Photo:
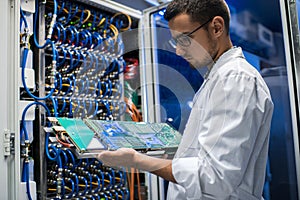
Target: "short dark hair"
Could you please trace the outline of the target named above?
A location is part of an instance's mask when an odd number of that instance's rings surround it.
[[[220,16],[224,19],[225,27],[227,31],[228,34],[229,30],[229,26],[230,16],[229,9],[225,1],[223,0],[173,0],[167,7],[164,16],[164,18],[168,21],[175,17],[176,16],[183,13],[187,14],[191,17],[191,21],[196,22],[203,23],[208,20],[216,16]]]

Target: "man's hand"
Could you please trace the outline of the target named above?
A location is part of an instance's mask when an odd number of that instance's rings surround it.
[[[137,153],[134,149],[126,148],[121,148],[115,151],[104,151],[98,154],[97,158],[105,165],[112,167],[126,167],[131,168],[129,167],[136,168],[136,164],[135,156]]]
[[[134,168],[150,172],[159,176],[169,181],[176,183],[176,181],[173,176],[172,171],[172,160],[151,157],[138,152],[133,149],[127,148],[121,148],[115,151],[104,151],[98,154],[97,158],[105,165],[112,167],[118,167],[116,168],[124,167],[128,169],[129,168]]]

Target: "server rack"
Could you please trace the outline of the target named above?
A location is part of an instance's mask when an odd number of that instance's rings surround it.
[[[41,199],[56,198],[60,199],[69,198],[119,198],[124,199],[130,196],[126,178],[127,172],[105,167],[94,158],[77,158],[74,152],[70,151],[68,145],[60,142],[60,138],[53,142],[48,131],[44,129],[46,117],[50,115],[55,116],[81,118],[90,117],[98,119],[122,120],[121,109],[125,109],[124,105],[123,80],[122,71],[126,66],[124,55],[124,45],[121,35],[124,21],[116,19],[121,15],[127,15],[127,30],[134,22],[136,27],[139,19],[132,19],[125,13],[129,13],[135,17],[140,17],[139,12],[111,1],[52,1],[40,2],[36,1],[36,12],[41,13],[34,17],[34,36],[38,35],[39,42],[34,41],[37,48],[34,53],[36,58],[35,62],[36,76],[39,80],[39,85],[47,85],[39,90],[39,96],[48,98],[42,98],[46,101],[44,108],[49,108],[47,116],[44,110],[36,110],[38,117],[33,125],[37,134],[33,135],[33,148],[38,150],[33,156],[36,162],[34,166],[37,198]],[[21,130],[25,130],[22,120]],[[52,46],[45,47],[47,42]],[[23,168],[27,162],[25,157]],[[27,186],[27,195],[29,190]],[[36,24],[40,25],[35,28]]]
[[[85,167],[85,174],[76,175],[68,169],[66,160],[77,160],[71,152],[56,145],[48,145],[47,134],[43,126],[46,126],[46,118],[51,112],[55,115],[69,115],[69,117],[84,117],[83,115],[91,113],[87,108],[91,108],[92,114],[97,115],[97,119],[105,119],[109,118],[123,120],[124,116],[121,112],[121,101],[123,104],[124,92],[120,89],[125,79],[120,71],[128,65],[121,55],[114,55],[124,53],[122,38],[115,37],[122,28],[123,19],[116,22],[121,15],[126,15],[129,25],[129,17],[137,28],[141,16],[140,12],[112,1],[53,1],[2,1],[1,11],[1,18],[8,22],[3,24],[8,31],[3,35],[3,46],[5,50],[1,51],[6,66],[16,66],[3,68],[3,86],[8,84],[9,88],[2,87],[7,98],[3,99],[4,112],[1,116],[4,143],[2,154],[3,174],[7,174],[2,181],[3,185],[2,189],[5,199],[92,198],[128,198],[128,193],[126,181],[126,173],[120,171],[100,168],[107,171],[103,172],[101,179],[86,169],[97,163],[94,159],[81,161],[76,167]],[[107,62],[101,73],[103,81],[96,82],[93,78],[75,87],[75,78],[70,82],[67,74],[64,78],[63,73],[74,70],[77,64],[84,64],[84,67],[99,67],[97,62],[101,60],[103,65],[105,59],[111,59],[112,66]],[[83,99],[77,99],[77,104],[71,103],[72,97],[65,101],[66,93],[79,91],[81,86],[81,90],[94,90],[89,94],[83,94],[91,98],[97,95],[102,95],[101,105],[97,102],[86,105]],[[100,14],[99,17],[92,16],[99,26],[103,23],[108,26],[102,35],[83,28],[90,23],[84,24],[83,20],[87,20],[91,14]],[[129,58],[133,56],[139,60],[139,45],[138,31],[133,34],[123,34],[124,38],[131,37],[131,46],[134,40],[133,49],[126,49]],[[108,55],[95,55],[96,53],[89,50],[100,44],[106,38],[104,50]],[[59,150],[64,156],[58,163],[54,158]],[[59,103],[61,97],[54,95],[54,102],[51,95],[63,92],[63,104]],[[115,45],[108,49],[107,43],[114,39]],[[78,20],[67,25],[62,23],[69,19]],[[95,69],[87,70],[86,76],[95,73]],[[63,65],[63,69],[59,72],[54,69],[59,65]],[[16,74],[20,73],[20,64],[22,68],[22,81]],[[64,114],[59,111],[64,111],[61,106],[70,108]],[[124,189],[116,189],[113,184],[126,187]],[[106,16],[106,21],[100,21],[102,13]],[[102,187],[110,188],[110,192],[102,191]],[[78,67],[75,76],[79,76],[78,72],[82,67]],[[103,182],[105,178],[112,180],[107,183]],[[83,85],[92,83],[93,88]],[[98,182],[98,186],[93,186],[93,181]],[[60,167],[62,161],[66,167]],[[89,173],[90,181],[85,177]],[[82,24],[75,28],[77,22]],[[78,190],[77,186],[86,188]],[[29,45],[35,46],[38,48],[30,48]],[[24,175],[28,168],[30,172]],[[65,4],[70,7],[64,9]],[[19,110],[26,110],[21,114]],[[70,176],[77,176],[74,180]],[[71,106],[77,107],[74,111]],[[15,139],[13,133],[17,133]],[[111,21],[107,22],[109,16]],[[66,177],[69,172],[70,177]],[[97,105],[97,109],[93,106]]]

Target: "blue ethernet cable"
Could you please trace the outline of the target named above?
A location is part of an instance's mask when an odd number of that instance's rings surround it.
[[[102,200],[103,198],[104,197],[105,200],[108,200],[108,198],[106,194],[104,193],[100,195],[102,196],[104,196],[99,198]]]
[[[101,93],[101,81],[99,77],[98,77],[96,81],[96,94],[95,92],[96,96],[96,97],[100,97]]]
[[[125,189],[126,194],[127,196],[126,200],[129,200],[130,196],[130,193],[128,189]]]
[[[76,82],[77,80],[75,74],[70,74],[68,78],[70,81],[70,85],[72,93],[69,95],[73,95],[76,91],[76,86],[77,86]]]
[[[91,76],[95,76],[99,70],[99,66],[98,57],[93,53],[90,54],[93,56],[93,57],[95,61],[94,63],[93,72],[91,75]]]
[[[44,103],[38,102],[34,102],[29,104],[24,108],[22,115],[21,124],[21,133],[25,133],[24,134],[25,136],[25,140],[29,140],[28,132],[27,131],[25,124],[25,117],[28,110],[31,106],[35,105],[39,105],[45,108],[46,111],[48,116],[50,116],[50,112],[48,108]],[[22,138],[22,134],[21,134],[21,138]]]
[[[120,180],[118,184],[117,185],[118,188],[121,188],[123,184],[123,174],[124,172],[119,170],[118,172]]]
[[[107,112],[106,116],[108,120],[112,120],[113,119],[111,111],[109,105],[108,101],[104,100],[106,101],[103,100],[99,100],[105,105]]]
[[[60,109],[59,111],[58,109],[58,114],[61,115],[64,113],[66,106],[67,105],[65,97],[64,96],[61,100],[63,101],[62,106]]]
[[[116,59],[112,59],[114,60],[106,67],[105,71],[104,76],[107,76],[109,74],[115,69],[117,61]]]
[[[85,55],[83,51],[79,50],[79,52],[81,55],[83,60],[82,61],[83,66],[80,67],[80,70],[78,74],[85,74],[83,73],[87,71],[86,68],[87,64],[87,60],[86,59],[87,55],[86,54]]]
[[[66,39],[68,39],[67,44],[68,42],[71,46],[72,43],[75,39],[73,28],[72,26],[68,26],[65,31],[66,33]],[[70,34],[71,38],[68,37],[68,33],[70,32]]]
[[[27,176],[27,174],[26,167],[24,167],[25,165],[25,158],[23,161],[23,166],[22,171],[21,175],[22,174],[21,178],[21,182],[26,182],[28,174]]]
[[[103,54],[98,54],[98,59],[99,57],[101,61],[102,61],[99,68],[99,72],[98,73],[101,74],[100,72],[103,71],[103,73],[108,66],[109,66],[108,61]]]
[[[27,86],[25,78],[25,71],[27,58],[29,50],[28,48],[24,48],[23,52],[23,56],[21,66],[21,71],[22,83],[24,88],[28,95],[36,100],[44,100],[48,98],[54,93],[55,89],[54,86],[49,93],[49,94],[44,97],[38,97],[32,94]],[[56,55],[55,58],[56,60]]]
[[[70,77],[68,77],[67,80],[69,84],[67,92],[65,92],[65,96],[69,94],[71,92],[72,92],[71,95],[75,92],[74,91],[75,87],[74,90],[72,87],[73,81],[71,80],[72,76]]]
[[[66,33],[66,43],[69,44],[69,47],[74,46],[72,45],[78,46],[79,42],[79,33],[76,28],[77,27],[72,26],[68,26],[65,31]],[[71,36],[71,38],[69,37],[67,36]],[[70,33],[70,35],[67,34]]]
[[[97,14],[96,11],[91,11],[93,12],[92,16],[93,14],[93,19],[91,29],[92,29],[92,31],[95,26],[97,18]]]
[[[122,64],[124,63],[122,59],[117,59],[116,61],[117,69],[118,69],[116,74],[115,74],[114,78],[117,78],[119,75],[120,74],[124,71],[123,70]]]
[[[48,98],[51,100],[53,106],[54,112],[54,116],[57,117],[58,116],[57,109],[57,105],[53,97],[52,96]]]
[[[93,103],[91,99],[88,99],[87,101],[89,106],[88,105],[87,113],[88,118],[89,117],[93,108]]]
[[[74,60],[76,61],[74,65],[73,63],[73,69],[75,69],[77,67],[81,60],[81,54],[77,51],[79,50],[74,49],[73,51],[75,56],[76,55],[77,55],[77,59]]]
[[[106,82],[101,82],[101,85],[100,89],[102,89],[102,84],[104,84],[105,88],[105,92],[103,91],[102,95],[99,96],[101,97],[105,97],[107,95],[108,91],[108,83]]]
[[[59,10],[58,11],[58,15],[61,14],[65,7],[65,2],[63,1],[61,5]]]
[[[95,44],[93,44],[92,49],[95,49],[99,47],[102,43],[103,39],[101,35],[97,32],[93,32],[92,36],[93,37],[91,38],[96,40]]]
[[[82,44],[80,45],[83,49],[85,47],[89,48],[92,44],[92,36],[90,32],[88,30],[84,29],[83,31],[79,32],[79,44]]]
[[[74,192],[75,190],[75,196],[78,196],[79,194],[79,180],[78,176],[74,173],[71,175],[74,177],[75,181],[75,187]]]
[[[69,155],[71,159],[72,169],[73,171],[75,167],[75,159],[73,154],[71,150],[69,149],[65,149],[65,150]]]
[[[86,87],[85,85],[85,81],[82,79],[79,80],[80,87],[79,88],[78,95],[84,94],[83,93]]]
[[[93,57],[89,51],[86,51],[87,56],[85,56],[89,58],[89,63],[87,67],[86,65],[86,71],[90,69],[92,69],[93,65],[93,61],[94,63],[93,58]]]
[[[99,104],[97,100],[97,99],[94,100],[95,104],[95,110],[91,118],[92,118],[96,117],[98,112]]]
[[[111,183],[113,182],[111,174],[107,172],[105,172],[104,175],[106,175],[109,179],[107,187],[106,185],[106,190],[108,190],[112,189],[112,184]]]
[[[95,200],[95,197],[94,196],[90,196],[91,200]]]
[[[115,200],[119,200],[119,192],[118,194],[117,190],[113,190],[115,191],[111,191],[111,193],[114,192],[114,194]]]
[[[93,181],[93,178],[91,174],[89,173],[91,172],[86,171],[85,172],[88,177],[89,181],[88,182],[90,183],[88,187],[89,193],[92,193],[93,187],[93,183],[92,185]]]
[[[57,189],[59,186],[63,189],[62,190],[61,196],[63,196],[65,192],[64,183],[62,172],[63,169],[62,164],[62,160],[60,156],[62,150],[58,148],[53,145],[50,146],[48,150],[48,147],[49,133],[46,133],[46,142],[45,144],[46,154],[49,160],[56,161],[56,162],[58,166],[58,170],[57,185]],[[54,154],[54,156],[51,156],[51,154]],[[61,181],[60,183],[59,181],[60,179]],[[61,186],[60,184],[61,183]]]
[[[74,13],[72,15],[72,9],[73,5],[71,4],[70,4],[68,16],[66,20],[66,24],[67,24],[71,21],[74,16],[76,16],[76,15],[78,11],[78,5],[76,5]]]
[[[120,192],[122,196],[122,200],[125,200],[125,194],[120,188],[119,191]]]
[[[66,29],[62,23],[60,22],[56,22],[56,25],[59,30],[60,30],[61,34],[60,41],[59,39],[60,44],[64,44],[66,40],[67,36],[66,33]]]
[[[104,183],[105,185],[104,180],[105,180],[104,173],[101,171],[99,166],[102,164],[98,165],[100,164],[96,165],[96,170],[97,168],[96,173],[96,174],[100,179],[100,184],[101,188],[100,186],[100,190],[101,192],[104,188]]]
[[[43,45],[39,45],[36,37],[36,27],[38,15],[38,11],[39,9],[38,2],[40,1],[36,1],[36,8],[34,24],[34,42],[37,47],[38,48],[43,49],[41,48],[45,48],[48,44],[53,43],[50,39],[51,39],[51,35],[53,30],[53,27],[56,21],[57,11],[57,1],[55,0],[53,0],[54,4],[54,11],[53,16],[49,29],[49,31],[46,41]],[[52,47],[53,49],[53,46]]]
[[[62,178],[61,183],[61,191],[62,191],[60,195],[60,197],[64,197],[65,195],[65,183],[64,178]],[[57,182],[58,184],[58,181]]]
[[[83,196],[87,193],[88,187],[88,182],[85,177],[81,176],[79,176],[79,180],[82,179],[80,180],[84,181],[85,187],[83,192],[79,192],[80,197],[81,196]]]
[[[109,97],[112,96],[112,81],[109,79],[107,79],[107,82],[109,86],[109,94],[108,95]]]
[[[93,86],[88,89],[93,91],[91,93],[92,94],[87,94],[93,97],[96,96],[97,82],[95,80],[91,80],[89,84],[89,85]],[[89,93],[91,92],[87,92]]]
[[[72,98],[70,98],[69,101],[69,111],[68,118],[73,118],[73,109],[72,111],[73,107],[72,102]]]
[[[82,26],[82,22],[84,17],[84,10],[85,9],[81,8],[81,14],[80,19],[78,25],[80,28]]]
[[[64,195],[64,198],[69,199],[71,199],[73,197],[75,190],[75,186],[74,181],[70,178],[66,178],[64,179],[66,183],[67,180],[70,184],[71,182],[71,191],[68,195]]]
[[[62,36],[61,43],[64,43],[66,40],[66,28],[59,22],[56,23],[56,24],[60,29],[61,33],[62,31]]]
[[[77,45],[82,47],[82,48],[87,46],[88,42],[89,43],[88,39],[89,41],[89,37],[85,30],[81,31],[78,33],[79,41],[79,45]]]
[[[101,181],[98,175],[94,174],[93,173],[93,177],[97,179],[97,184],[98,182],[97,187],[93,193],[96,193],[100,191]]]
[[[67,166],[68,160],[67,154],[63,151],[65,150],[61,150],[60,152],[63,156],[62,157],[64,158],[62,164],[62,168],[65,168],[66,170]]]
[[[77,97],[76,99],[74,99],[77,103],[76,107],[73,113],[74,113],[75,116],[78,112],[80,108],[80,101]]]
[[[57,52],[56,50],[57,54],[57,67],[59,68],[60,67],[65,63],[67,52],[62,46],[63,45],[61,45],[57,47]],[[61,61],[59,61],[60,57],[59,59],[60,55],[59,57],[59,52],[62,52],[63,53],[63,57]],[[61,49],[61,51],[58,50]]]
[[[89,93],[90,84],[89,81],[88,77],[85,77],[86,86],[85,89],[85,95],[88,95]]]
[[[86,103],[85,100],[82,100],[82,108],[83,106],[81,114],[81,118],[85,118],[87,111],[86,107]]]
[[[56,153],[54,157],[51,156],[48,148],[49,144],[49,134],[47,131],[45,139],[45,151],[48,158],[52,161],[56,161],[58,158],[59,154],[58,152],[54,150],[55,154]],[[54,145],[50,146],[50,147],[54,147],[52,146]]]
[[[100,197],[101,196],[97,194],[93,195],[98,199],[96,200],[101,200]]]
[[[28,28],[28,24],[27,21],[25,17],[25,15],[22,9],[20,9],[21,18],[20,25],[20,30],[22,28],[22,24],[24,21],[24,27],[27,28]]]
[[[112,108],[111,113],[113,115],[116,113],[117,109],[117,104],[116,106],[117,102],[113,101],[111,101],[110,104]]]
[[[60,41],[61,33],[61,32],[57,25],[59,23],[55,23],[53,27],[53,31],[55,31],[56,29],[57,35],[56,33],[57,38],[53,38],[55,39],[54,42],[54,43],[58,43]]]
[[[26,190],[27,196],[29,200],[33,200],[32,199],[30,192],[30,188],[29,177],[29,172],[30,174],[29,169],[29,162],[26,162],[25,160],[24,164],[23,168],[24,166],[26,173]]]
[[[21,127],[21,139],[22,137],[22,133],[24,133],[25,137],[25,143],[27,143],[29,142],[29,138],[25,124],[25,117],[28,110],[31,106],[36,105],[40,105],[44,107],[47,112],[48,116],[50,116],[50,112],[47,106],[44,104],[40,102],[34,102],[32,103],[27,105],[24,110],[22,114]],[[28,199],[31,200],[30,188],[29,181],[29,164],[28,157],[24,159],[24,163],[22,173],[22,181],[25,180],[26,180],[26,190]]]
[[[108,199],[113,199],[113,197],[110,191],[105,191],[107,192],[105,193],[109,195]]]
[[[69,48],[67,51],[67,52],[69,56],[69,67],[67,69],[66,73],[70,73],[73,69],[73,55],[70,50]]]
[[[107,48],[106,51],[112,54],[114,53],[114,49],[113,51],[114,47],[114,39],[113,41],[112,37],[109,36],[105,38],[106,44],[107,44],[106,47]]]
[[[115,170],[112,168],[110,168],[112,179],[112,185],[115,185],[116,181],[115,180],[116,176],[115,178]]]
[[[127,181],[127,173],[124,168],[123,175],[123,185],[124,187]]]
[[[109,19],[108,18],[110,17],[106,16],[105,18],[104,27],[103,25],[103,30],[108,30],[109,32],[109,24],[110,26]]]

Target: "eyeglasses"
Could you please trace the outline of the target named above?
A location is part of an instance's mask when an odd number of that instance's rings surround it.
[[[172,47],[176,48],[177,45],[180,45],[182,47],[189,47],[191,44],[191,38],[190,36],[197,31],[203,27],[209,22],[214,18],[212,18],[210,19],[203,24],[198,27],[197,28],[190,32],[185,34],[181,34],[181,35],[175,38],[170,39],[169,42],[170,43]]]

